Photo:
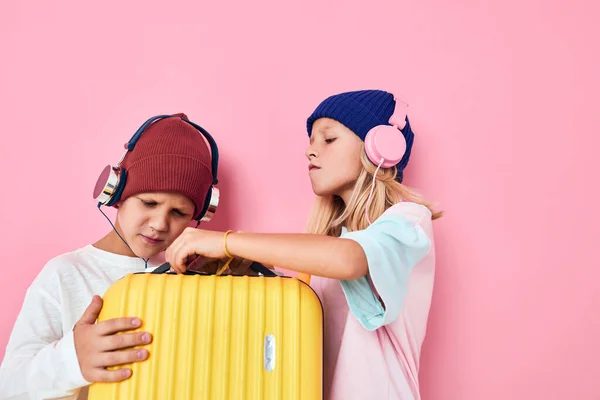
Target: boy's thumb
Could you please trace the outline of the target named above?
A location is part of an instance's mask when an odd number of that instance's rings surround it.
[[[103,299],[99,296],[95,295],[90,303],[84,312],[77,324],[94,324],[98,317],[103,305]]]

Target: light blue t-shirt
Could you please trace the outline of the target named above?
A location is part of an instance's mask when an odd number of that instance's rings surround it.
[[[431,247],[431,240],[420,224],[424,220],[430,224],[431,214],[426,207],[413,203],[399,203],[388,210],[364,230],[349,232],[344,228],[339,237],[356,241],[364,250],[368,263],[368,275],[355,280],[342,280],[341,284],[350,310],[365,329],[371,331],[395,321],[401,312],[407,294],[408,284],[412,269],[429,254]],[[377,298],[370,285],[370,278],[381,301]]]

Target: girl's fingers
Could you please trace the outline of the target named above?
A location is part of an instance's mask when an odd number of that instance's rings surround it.
[[[194,253],[189,251],[186,245],[181,248],[179,250],[178,248],[176,253],[173,254],[173,261],[171,264],[177,273],[184,273],[187,269],[186,261],[187,261],[189,256]]]
[[[176,256],[179,250],[182,245],[182,241],[180,240],[181,236],[180,236],[170,245],[165,253],[165,257],[167,262],[173,267],[176,259]]]

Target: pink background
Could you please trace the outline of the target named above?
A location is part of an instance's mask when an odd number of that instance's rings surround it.
[[[405,181],[441,205],[447,215],[436,224],[439,263],[429,331],[421,362],[422,398],[438,400],[555,399],[597,399],[600,343],[598,242],[600,231],[597,207],[599,96],[597,5],[590,1],[405,1],[307,0],[299,2],[259,1],[149,2],[2,2],[0,9],[0,167],[2,171],[0,206],[2,273],[0,284],[0,355],[3,351],[27,287],[49,258],[92,242],[111,229],[90,196],[97,176],[105,164],[118,162],[123,144],[146,118],[161,113],[184,112],[215,135],[222,151],[222,208],[209,228],[266,231],[297,231],[303,229],[312,196],[307,176],[305,119],[322,98],[338,91],[377,87],[397,89],[409,104],[417,141]]]

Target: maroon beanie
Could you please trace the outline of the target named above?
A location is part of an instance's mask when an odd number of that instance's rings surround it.
[[[181,113],[172,115],[179,118],[165,118],[152,123],[142,134],[132,151],[128,152],[121,165],[127,172],[126,182],[120,200],[124,201],[132,195],[147,192],[173,192],[181,194],[192,200],[195,205],[194,218],[198,217],[203,208],[207,194],[212,184],[211,159],[210,150],[202,134],[192,126],[180,118],[189,120],[185,114]]]

